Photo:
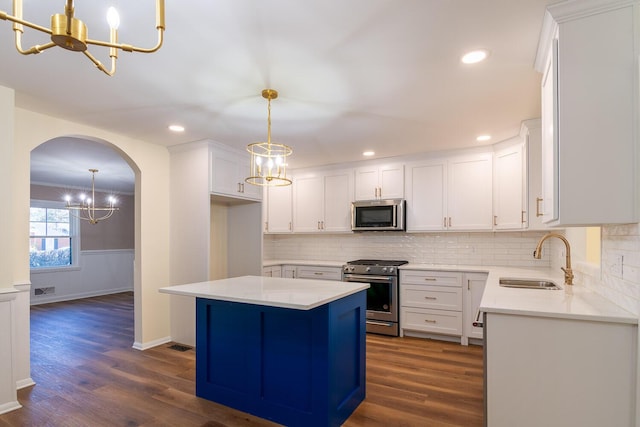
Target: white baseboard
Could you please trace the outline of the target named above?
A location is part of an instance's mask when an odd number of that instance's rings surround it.
[[[143,351],[160,345],[165,344],[172,341],[171,337],[166,337],[144,343],[136,342],[135,341],[132,347],[135,349]]]
[[[2,404],[0,404],[0,414],[8,413],[9,412],[23,407],[20,405],[18,401],[12,401],[14,402],[9,402]]]
[[[35,385],[36,384],[31,377],[28,378],[16,381],[16,389],[18,390]]]
[[[31,299],[30,305],[35,305],[58,302],[87,298],[93,297],[113,294],[125,292],[133,292],[133,288],[129,287],[119,288],[113,289],[96,291],[92,292],[79,293],[67,295],[47,297],[38,297],[38,300]]]

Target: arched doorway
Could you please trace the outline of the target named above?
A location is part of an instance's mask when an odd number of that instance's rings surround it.
[[[50,212],[63,211],[65,194],[77,195],[81,191],[91,190],[91,175],[88,169],[98,169],[96,176],[96,198],[99,204],[105,194],[116,194],[119,211],[109,219],[93,224],[67,216],[73,237],[58,239],[56,235],[55,221],[52,226],[54,236],[49,239],[42,238],[42,230],[49,228],[49,224],[43,224],[37,216],[30,223],[31,233],[31,245],[32,262],[35,254],[63,254],[62,266],[47,265],[50,259],[58,260],[59,256],[41,256],[31,266],[31,304],[36,304],[82,298],[134,290],[135,228],[136,221],[135,196],[137,167],[127,155],[109,142],[95,138],[76,136],[65,136],[51,139],[40,144],[31,151],[31,212],[41,213],[45,208]],[[58,248],[58,241],[69,243],[69,247]],[[50,247],[40,244],[51,241]]]

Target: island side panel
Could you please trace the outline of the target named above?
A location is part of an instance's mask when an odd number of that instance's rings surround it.
[[[311,310],[299,310],[197,298],[196,345],[196,395],[285,425],[340,426],[365,397],[365,332],[366,290],[357,293]]]

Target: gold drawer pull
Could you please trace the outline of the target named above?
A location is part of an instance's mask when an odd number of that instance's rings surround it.
[[[437,300],[437,297],[426,296],[423,298],[430,300]]]
[[[423,279],[426,281],[436,281],[437,279],[438,278],[431,277],[427,277]]]
[[[314,275],[323,275],[323,273],[321,272],[314,272]]]
[[[425,322],[428,323],[437,323],[437,321],[435,320],[425,319]]]

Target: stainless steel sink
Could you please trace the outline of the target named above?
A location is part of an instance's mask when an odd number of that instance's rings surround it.
[[[519,288],[528,289],[560,290],[561,288],[553,282],[545,280],[531,279],[509,278],[500,278],[499,285],[503,287]]]

